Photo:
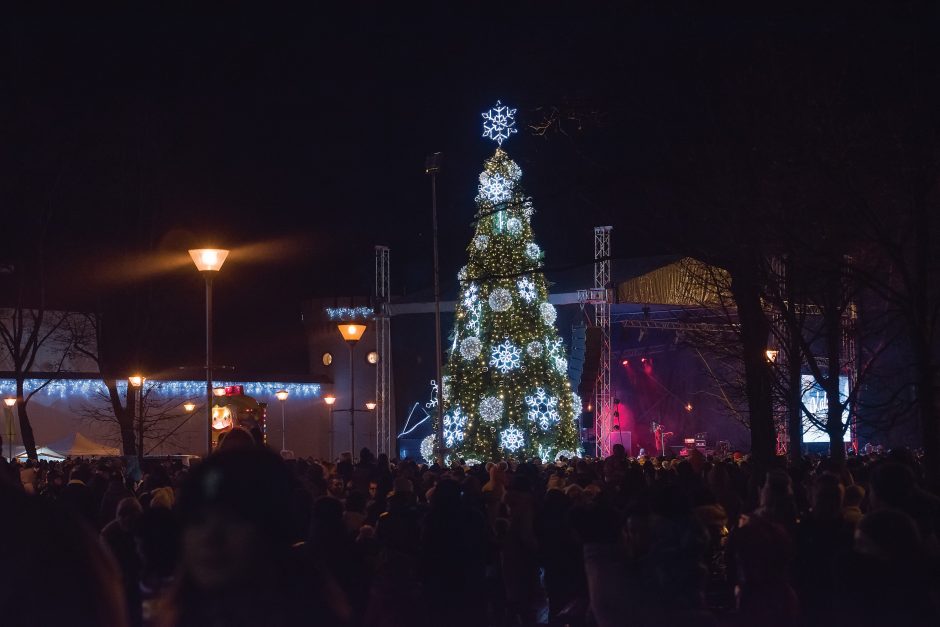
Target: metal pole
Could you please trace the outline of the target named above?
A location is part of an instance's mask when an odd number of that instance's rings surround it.
[[[206,282],[206,382],[207,404],[207,420],[206,424],[207,436],[207,457],[212,451],[212,415],[213,393],[212,370],[213,357],[212,350],[212,276],[210,272],[205,272]]]
[[[142,395],[143,397],[143,381],[142,379],[140,388],[136,388],[137,394],[137,404],[138,440],[138,454],[140,462],[142,463],[144,455],[144,431],[143,408]]]
[[[286,450],[286,435],[285,408],[286,400],[280,401],[282,412],[282,451]]]
[[[334,459],[334,425],[333,408],[330,404],[329,411],[329,460],[331,464]]]
[[[350,446],[352,459],[355,460],[355,378],[354,374],[355,372],[353,355],[355,342],[348,342],[349,347],[350,369],[350,407],[349,411],[350,417]]]
[[[436,169],[431,172],[432,190],[432,221],[433,243],[433,282],[435,306],[435,347],[436,379],[443,394],[441,329],[439,267],[437,206],[436,197]],[[443,432],[443,402],[438,402],[437,407],[437,434],[439,444],[442,450],[444,445]]]

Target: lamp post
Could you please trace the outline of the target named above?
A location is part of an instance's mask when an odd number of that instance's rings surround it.
[[[136,397],[134,411],[136,415],[138,428],[137,441],[138,459],[142,462],[144,455],[144,430],[143,409],[142,396],[145,377],[138,374],[128,377],[129,386],[135,390],[134,396]]]
[[[13,408],[16,404],[17,400],[16,397],[8,397],[4,399],[5,411],[7,418],[8,457],[11,464],[13,460],[13,443],[15,436],[13,412]]]
[[[213,397],[212,376],[212,281],[214,277],[220,270],[230,251],[222,249],[189,249],[189,253],[195,265],[205,278],[206,284],[206,380],[207,414],[206,426],[207,432],[207,455],[212,452],[212,434],[211,430]]]
[[[356,410],[355,403],[355,378],[354,355],[354,347],[361,338],[366,329],[366,325],[355,323],[342,323],[337,325],[340,332],[349,347],[350,397],[349,411],[350,417],[350,441],[351,455],[355,460],[355,414]]]
[[[425,167],[425,173],[431,175],[432,209],[433,257],[433,284],[435,304],[435,353],[436,379],[439,386],[443,391],[442,370],[442,360],[439,271],[438,238],[436,187],[436,175],[441,168],[442,153],[438,152],[427,157]],[[443,450],[444,446],[443,431],[443,403],[439,402],[437,408],[437,437],[439,449]]]
[[[289,395],[287,390],[283,389],[275,392],[275,396],[280,403],[282,416],[282,447],[281,454],[283,458],[287,452],[286,445],[286,428],[285,411],[286,401]]]
[[[184,410],[188,413],[192,413],[195,409],[196,408],[196,404],[190,401],[183,404],[183,406]]]
[[[333,412],[333,406],[336,401],[336,397],[331,394],[324,397],[324,402],[328,405],[329,411],[329,451],[330,461],[332,462],[334,458],[334,449]]]

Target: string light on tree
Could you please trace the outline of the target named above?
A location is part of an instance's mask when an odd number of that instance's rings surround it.
[[[527,345],[526,350],[527,354],[532,358],[537,358],[541,356],[543,349],[541,341],[532,341]]]
[[[434,459],[435,435],[429,435],[422,440],[419,448],[421,456],[427,463],[432,463]]]

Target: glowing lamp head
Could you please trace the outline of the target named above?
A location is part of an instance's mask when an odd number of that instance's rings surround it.
[[[628,359],[624,359],[621,363],[623,364],[621,365],[625,367],[629,366],[629,362],[630,363]]]
[[[276,398],[280,401],[286,401],[289,395],[289,391],[283,389],[276,392],[275,393]]]
[[[374,401],[370,401],[366,403],[366,407],[369,411],[373,411],[376,407],[377,405]]]
[[[323,400],[327,405],[332,406],[336,401],[336,397],[332,395],[326,395]]]
[[[223,249],[192,249],[188,251],[198,270],[202,272],[216,272],[220,270],[226,259],[230,251]]]
[[[132,387],[136,388],[140,388],[142,386],[145,379],[142,375],[134,375],[129,377],[128,376],[128,381]]]
[[[772,349],[766,349],[765,354],[766,358],[769,363],[776,363],[779,351]]]
[[[693,408],[693,406],[691,402],[687,402],[684,407],[686,412],[692,412]]]
[[[4,398],[4,403],[7,407],[11,407],[11,408],[16,404],[17,400],[15,397],[6,397],[8,398]]]
[[[366,329],[366,325],[354,323],[342,323],[337,326],[345,341],[350,342],[356,342],[360,340]]]
[[[223,387],[217,387],[213,389],[213,395],[218,397],[225,396],[226,392],[225,388]]]
[[[190,413],[194,411],[196,407],[195,403],[191,402],[186,402],[188,403],[184,403],[183,407],[185,411]]]

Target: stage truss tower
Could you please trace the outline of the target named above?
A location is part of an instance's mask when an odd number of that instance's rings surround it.
[[[594,307],[594,323],[600,332],[600,351],[598,372],[595,382],[595,441],[596,455],[607,457],[610,453],[611,407],[611,342],[610,311],[612,296],[610,288],[610,238],[611,226],[600,226],[594,228],[594,286],[589,298]]]
[[[390,290],[389,265],[389,248],[385,246],[375,246],[375,324],[376,350],[378,357],[376,365],[376,436],[375,449],[376,453],[386,453],[393,457],[398,453],[393,449],[394,433],[392,422],[391,372],[390,314],[388,304]]]

